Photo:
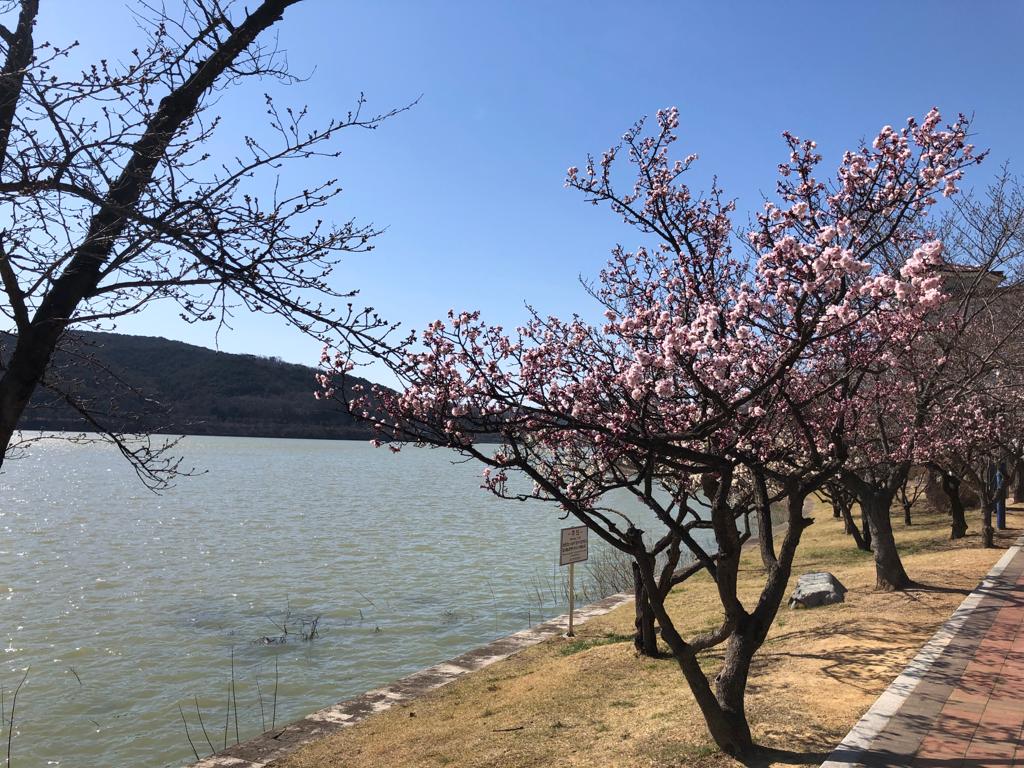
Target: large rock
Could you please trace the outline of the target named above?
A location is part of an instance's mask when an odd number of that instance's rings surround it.
[[[790,608],[809,608],[843,602],[847,588],[842,585],[835,576],[827,572],[820,572],[801,575],[789,601]]]

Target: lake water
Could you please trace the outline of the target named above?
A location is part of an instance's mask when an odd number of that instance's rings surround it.
[[[551,506],[497,500],[480,488],[478,465],[452,462],[452,453],[409,447],[397,455],[362,443],[193,436],[180,446],[188,464],[207,470],[159,496],[147,492],[115,449],[48,441],[34,446],[27,458],[8,462],[0,478],[0,635],[5,716],[10,717],[11,692],[29,667],[28,678],[17,699],[12,763],[27,766],[176,766],[194,760],[177,707],[181,704],[200,755],[210,752],[196,716],[196,696],[209,736],[218,750],[223,744],[233,653],[239,736],[244,740],[271,725],[276,675],[278,725],[564,611],[557,552],[558,528],[568,525]],[[303,619],[320,616],[317,639],[302,642]],[[234,713],[229,719],[229,743],[235,743]],[[287,643],[276,642],[287,624]]]

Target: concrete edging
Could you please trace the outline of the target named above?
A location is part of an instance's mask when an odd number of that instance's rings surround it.
[[[1024,535],[1008,549],[992,568],[978,587],[969,594],[951,616],[923,647],[905,669],[887,688],[832,752],[820,768],[856,768],[862,764],[856,760],[866,755],[875,740],[897,714],[950,644],[957,636],[972,613],[977,609],[989,590],[996,586],[996,581],[1018,553],[1024,548]]]
[[[194,763],[190,768],[265,768],[309,743],[356,724],[376,713],[385,711],[398,704],[412,701],[429,692],[445,686],[467,674],[484,668],[553,637],[563,634],[568,630],[568,613],[496,640],[449,660],[411,674],[383,687],[368,691],[356,697],[317,711],[283,727],[267,732]],[[618,593],[576,610],[574,624],[579,625],[633,601],[633,593]]]

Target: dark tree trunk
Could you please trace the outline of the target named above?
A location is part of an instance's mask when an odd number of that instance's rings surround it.
[[[983,519],[982,538],[982,546],[985,548],[994,548],[994,536],[993,517],[995,500],[987,490],[983,495],[982,502]]]
[[[1013,490],[1012,499],[1014,503],[1024,502],[1024,459],[1018,458],[1015,463]]]
[[[727,754],[738,757],[748,756],[754,753],[755,747],[741,702],[741,709],[726,711],[719,701],[698,661],[695,649],[681,637],[665,609],[663,596],[659,594],[654,575],[653,557],[638,551],[636,556],[640,566],[640,570],[647,593],[652,596],[650,603],[660,628],[660,634],[668,646],[690,688],[705,720],[706,725],[716,745]]]
[[[41,361],[30,361],[22,345],[23,336],[33,334],[33,328],[27,317],[28,311],[23,307],[21,313],[12,312],[17,324],[18,336],[14,351],[0,380],[0,467],[3,462],[23,412],[49,360],[49,354]],[[19,100],[28,68],[34,56],[34,40],[33,35],[39,4],[38,0],[30,0],[21,4],[18,24],[11,39],[7,40],[7,51],[0,80],[0,167],[5,171],[13,124],[16,120]]]
[[[865,539],[852,516],[851,504],[842,504],[842,511],[846,533],[852,536],[858,549],[867,552],[871,552],[870,541]]]
[[[760,643],[751,642],[752,638],[745,633],[735,632],[728,641],[722,667],[715,681],[715,696],[727,720],[743,741],[753,743],[745,713],[745,695],[751,662]]]
[[[657,657],[657,637],[655,615],[645,588],[639,566],[634,560],[632,565],[634,580],[635,602],[635,625],[634,644],[635,648],[640,655],[651,657]]]
[[[49,360],[54,345],[51,344],[34,355],[26,348],[32,345],[28,342],[23,342],[24,334],[19,334],[12,357],[6,371],[0,379],[0,466],[1,466],[22,415],[30,400],[37,383],[41,379]]]
[[[901,503],[904,511],[904,523],[907,527],[912,525],[911,507],[912,506],[909,500],[904,499]]]
[[[762,645],[782,603],[792,570],[792,563],[802,532],[813,520],[803,517],[803,503],[807,495],[794,490],[787,499],[787,530],[777,556],[773,556],[771,565],[767,567],[767,578],[757,608],[751,613],[740,618],[727,642],[723,664],[715,680],[715,697],[735,734],[747,741],[751,740],[745,712],[745,693],[753,657]]]
[[[767,487],[763,475],[756,475],[755,480],[756,487],[758,536],[759,551],[763,566],[767,572],[776,564],[777,556],[774,537],[774,529]]]
[[[718,594],[725,614],[724,624],[717,630],[688,642],[680,635],[664,604],[667,593],[655,575],[655,556],[646,550],[640,531],[635,531],[633,555],[661,635],[676,661],[692,692],[714,741],[722,751],[743,761],[757,753],[745,712],[745,692],[752,659],[764,642],[784,596],[792,570],[792,563],[803,529],[814,521],[802,517],[803,504],[809,490],[797,485],[790,492],[788,499],[788,524],[777,554],[766,567],[765,584],[755,609],[747,613],[737,597],[737,582],[743,538],[737,529],[734,511],[727,502],[731,476],[726,472],[713,499],[711,517],[719,547],[712,567]],[[725,659],[713,686],[698,661],[699,653],[725,641]]]
[[[766,569],[770,568],[776,559],[774,540],[774,533],[769,511],[759,522],[759,550],[763,565]]]
[[[706,693],[694,694],[705,718],[706,724],[717,746],[728,755],[739,758],[753,755],[756,749],[745,713],[745,698],[743,690],[738,690],[729,684],[731,697],[726,705],[718,698],[722,685],[720,676],[716,683],[716,688],[713,692],[700,672]],[[735,660],[737,673],[743,666],[742,675],[745,681],[749,668],[749,659],[744,665],[738,658]],[[699,664],[695,657],[692,663],[699,671]],[[737,680],[736,675],[729,675],[730,681]],[[685,668],[684,675],[690,680]]]
[[[858,492],[862,511],[868,522],[872,537],[876,568],[876,589],[888,591],[902,590],[912,585],[912,581],[907,574],[900,558],[893,533],[890,514],[894,493],[886,488],[864,483]]]
[[[22,416],[29,403],[36,388],[44,376],[55,349],[64,331],[65,323],[58,320],[37,321],[30,330],[19,333],[6,370],[0,378],[0,467],[15,434]]]
[[[951,517],[951,539],[964,538],[968,529],[965,515],[965,511],[960,492],[961,479],[949,471],[942,471],[940,475],[942,488],[949,501]]]
[[[861,512],[861,534],[866,552],[867,551],[872,551],[872,531],[867,516],[864,511],[862,505]]]

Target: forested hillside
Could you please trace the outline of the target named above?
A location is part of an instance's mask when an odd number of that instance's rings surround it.
[[[270,358],[226,353],[162,338],[103,333],[78,333],[58,356],[51,376],[52,389],[37,392],[21,426],[25,429],[95,431],[71,404],[88,402],[92,411],[100,414],[103,426],[122,431],[151,431],[172,433],[305,438],[367,439],[371,434],[365,425],[357,424],[338,405],[313,398],[315,369]],[[12,337],[0,334],[3,360],[14,346]]]

